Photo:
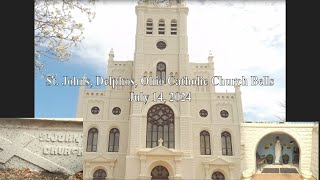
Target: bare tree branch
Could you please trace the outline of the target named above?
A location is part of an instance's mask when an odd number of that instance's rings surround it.
[[[284,109],[284,111],[280,113],[283,114],[284,113],[285,115],[286,111],[286,102],[285,101],[283,102],[278,102],[278,105]],[[283,115],[275,115],[279,120],[281,122],[285,122],[286,121],[286,117]]]

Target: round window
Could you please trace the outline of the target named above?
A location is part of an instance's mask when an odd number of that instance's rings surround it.
[[[220,113],[220,116],[223,118],[227,118],[229,115],[228,111],[224,110],[223,109]]]
[[[92,107],[91,112],[93,114],[98,114],[100,110],[97,106],[93,106],[95,107]]]
[[[119,115],[121,113],[121,109],[119,107],[115,107],[114,109],[113,107],[112,113],[115,115]]]
[[[200,110],[199,115],[202,117],[207,117],[208,113],[205,109],[201,109],[203,110]]]
[[[162,50],[166,48],[166,43],[163,41],[159,41],[159,43],[158,41],[156,45],[158,49]]]

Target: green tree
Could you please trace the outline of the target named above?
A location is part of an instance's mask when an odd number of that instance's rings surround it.
[[[95,0],[89,0],[85,1],[79,0],[35,0],[34,3],[35,12],[34,17],[34,25],[35,33],[34,31],[35,61],[35,69],[42,71],[45,64],[43,58],[45,57],[60,61],[68,61],[72,53],[71,52],[71,48],[77,46],[81,41],[84,38],[83,35],[84,28],[82,23],[76,21],[74,14],[78,11],[85,15],[88,19],[90,23],[96,15],[89,6],[95,5]]]

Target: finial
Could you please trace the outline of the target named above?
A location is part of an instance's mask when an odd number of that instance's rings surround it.
[[[208,61],[208,62],[213,63],[213,56],[211,50],[209,50]]]
[[[111,62],[114,58],[114,52],[112,47],[109,53],[109,60],[111,60]]]
[[[87,75],[85,73],[80,81],[80,85],[83,87],[86,86]]]
[[[109,53],[109,54],[113,54],[114,56],[114,52],[112,47]]]
[[[240,89],[240,84],[235,84],[234,86],[236,93],[238,91],[239,93]]]
[[[212,52],[213,51],[209,50],[209,57],[213,57]]]

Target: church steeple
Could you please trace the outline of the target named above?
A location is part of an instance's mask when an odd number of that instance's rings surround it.
[[[187,36],[187,22],[188,8],[183,1],[179,0],[140,0],[136,8],[137,21],[136,36],[136,47],[135,52],[138,53],[152,54],[153,53],[167,54],[188,53]]]

